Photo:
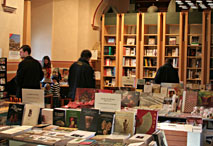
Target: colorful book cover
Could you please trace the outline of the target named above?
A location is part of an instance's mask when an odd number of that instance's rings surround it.
[[[97,130],[98,124],[99,114],[99,110],[95,109],[91,109],[83,108],[81,111],[80,117],[79,128],[77,129],[82,130],[91,131],[96,132]]]
[[[182,108],[182,112],[188,113],[192,112],[194,107],[197,106],[198,92],[194,91],[184,91],[183,94],[183,99]]]
[[[158,112],[153,110],[148,110],[138,109],[136,119],[136,133],[151,134],[154,132],[155,132],[157,124],[158,116]]]
[[[198,96],[198,105],[201,106],[212,107],[213,105],[213,91],[199,91]]]
[[[88,102],[95,99],[95,92],[96,90],[92,88],[77,88],[76,90],[75,101],[80,102]]]
[[[68,109],[66,115],[66,127],[73,128],[78,128],[79,121],[80,119],[80,115],[81,111],[76,109],[77,110],[73,109]]]
[[[40,107],[36,105],[30,104],[25,104],[25,106],[23,116],[22,125],[34,126],[38,124],[39,115],[40,113]]]
[[[53,112],[53,124],[61,127],[65,127],[65,123],[66,113],[66,109],[55,108]]]
[[[9,125],[21,125],[22,123],[22,117],[23,119],[24,106],[26,105],[22,104],[9,104],[9,108],[8,111],[6,124]]]
[[[115,115],[115,119],[114,132],[116,132],[124,134],[129,134],[133,135],[135,131],[135,114],[134,112],[120,111],[116,111]]]
[[[113,93],[114,91],[113,90],[103,89],[96,89],[96,92],[99,93]]]
[[[131,91],[126,91],[118,90],[114,93],[118,93],[121,94],[121,106],[124,107],[132,107],[139,106],[140,94],[139,92]]]
[[[101,112],[99,117],[98,128],[97,134],[100,135],[107,135],[112,133],[113,129],[114,121],[114,117],[115,113],[113,112]]]

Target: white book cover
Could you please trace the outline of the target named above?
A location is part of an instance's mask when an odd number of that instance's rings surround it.
[[[95,136],[96,132],[92,132],[80,130],[77,130],[72,132],[71,131],[70,136],[76,138],[88,139],[94,136]]]
[[[36,105],[30,104],[25,104],[25,106],[23,116],[22,125],[34,126],[38,124],[38,120],[40,111],[40,107]]]
[[[134,143],[131,143],[127,146],[145,146],[147,145],[143,142],[138,142]]]
[[[14,128],[3,131],[0,132],[0,137],[3,136],[10,136],[8,137],[13,136],[14,136],[22,132],[27,131],[32,129],[32,126],[16,126],[18,127],[14,127]]]
[[[44,108],[43,110],[42,108],[42,124],[51,124],[52,126],[53,122],[53,109]]]
[[[143,134],[136,134],[134,135],[128,139],[128,142],[141,141],[145,143],[146,144],[150,143],[153,139],[152,136],[153,135]]]
[[[103,111],[113,111],[120,110],[121,108],[121,94],[117,94],[105,93],[95,93],[95,109],[99,109]]]

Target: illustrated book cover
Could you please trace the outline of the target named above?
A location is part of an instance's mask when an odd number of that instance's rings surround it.
[[[152,134],[156,129],[158,118],[158,112],[154,110],[148,110],[138,109],[136,119],[136,133],[148,134]]]
[[[120,133],[123,134],[129,134],[133,135],[135,131],[135,113],[133,112],[120,111],[116,111],[115,115],[115,119],[114,132]]]
[[[80,119],[80,115],[81,111],[77,109],[68,109],[66,113],[66,127],[73,128],[78,128],[79,121]]]
[[[25,104],[25,106],[23,116],[22,125],[34,126],[38,124],[39,115],[40,113],[40,107],[36,105],[30,104]]]
[[[89,102],[95,99],[95,92],[96,90],[92,88],[77,88],[76,90],[75,101],[80,102]]]
[[[65,127],[65,123],[66,113],[66,109],[59,108],[55,108],[53,112],[53,124],[61,127]]]
[[[97,134],[100,135],[107,135],[112,133],[113,131],[114,120],[115,114],[114,112],[100,112],[99,120],[98,125],[98,129]]]
[[[99,110],[95,109],[82,108],[80,116],[80,120],[78,129],[80,130],[91,131],[96,132],[97,130],[99,115]]]
[[[6,124],[9,125],[20,125],[22,124],[22,120],[24,111],[24,106],[26,105],[22,104],[9,104],[9,108],[8,111]]]

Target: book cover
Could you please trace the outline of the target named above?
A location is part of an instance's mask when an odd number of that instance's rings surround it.
[[[26,131],[28,131],[32,129],[32,126],[16,126],[18,127],[11,128],[0,132],[0,137],[12,137],[22,133]]]
[[[183,99],[182,108],[182,112],[188,113],[192,112],[194,107],[197,106],[198,92],[194,91],[183,91]]]
[[[128,38],[127,39],[127,45],[135,45],[135,38],[130,37]]]
[[[98,122],[99,114],[99,110],[95,109],[91,109],[83,108],[81,111],[80,117],[79,128],[77,129],[82,130],[91,131],[96,132],[97,130]]]
[[[71,140],[67,143],[67,146],[78,146],[79,143],[86,140],[87,139],[79,138],[75,138]]]
[[[176,37],[170,37],[169,40],[169,45],[176,45]]]
[[[66,113],[66,127],[73,128],[78,128],[78,126],[80,118],[80,112],[82,111],[75,109],[68,109]]]
[[[134,135],[128,139],[128,143],[139,142],[141,142],[139,141],[146,143],[144,144],[148,144],[153,140],[152,135],[144,134],[136,134]]]
[[[105,89],[96,89],[96,93],[113,93],[114,91],[113,90]]]
[[[43,110],[42,108],[42,124],[51,124],[52,126],[53,122],[53,109],[44,108]]]
[[[95,136],[96,132],[85,131],[81,130],[77,130],[72,132],[69,134],[71,137],[77,138],[88,139],[94,136]]]
[[[129,134],[133,135],[135,131],[135,113],[133,112],[120,111],[116,111],[115,115],[115,119],[114,132],[117,132],[123,134]]]
[[[158,117],[158,112],[153,110],[148,110],[138,109],[136,119],[136,133],[151,134],[156,130],[156,128]]]
[[[201,106],[209,107],[213,107],[213,91],[199,91],[198,96],[198,105]]]
[[[95,99],[95,89],[91,88],[77,88],[76,90],[75,101],[80,102],[87,102],[91,101]],[[111,70],[110,71],[111,73]]]
[[[65,123],[66,113],[66,109],[59,108],[55,108],[53,112],[53,124],[61,127],[65,127]]]
[[[115,113],[113,112],[100,112],[99,120],[98,125],[98,129],[97,134],[102,135],[106,135],[111,134],[113,130],[114,120]]]
[[[36,105],[30,104],[25,104],[25,106],[23,116],[22,125],[34,126],[38,124],[39,115],[40,113],[40,107]]]
[[[128,91],[118,90],[114,93],[118,93],[121,94],[121,106],[124,107],[134,107],[139,105],[139,99],[140,93],[138,92],[132,91]]]
[[[156,43],[156,38],[154,37],[149,37],[148,41],[148,45],[155,45]]]
[[[9,108],[8,111],[6,124],[9,125],[21,125],[22,123],[23,114],[24,110],[24,104],[9,104]]]

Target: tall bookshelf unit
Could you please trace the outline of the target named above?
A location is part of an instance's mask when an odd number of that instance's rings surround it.
[[[180,81],[183,81],[183,73],[182,75],[183,69],[183,59],[184,61],[183,54],[183,48],[182,50],[183,42],[183,14],[181,11],[180,13],[176,12],[166,12],[168,13],[163,13],[163,41],[162,54],[163,58],[162,60],[162,64],[165,64],[167,58],[168,59],[172,59],[173,61],[173,67],[178,70],[179,76]]]
[[[0,58],[0,99],[3,98],[4,98],[8,95],[5,93],[8,93],[4,90],[6,90],[7,76],[7,58]]]
[[[208,44],[207,49],[208,47],[207,54],[207,83],[209,83],[213,84],[213,14],[210,10],[207,14],[208,16],[208,20],[210,20],[206,23],[208,23],[208,27],[207,36],[208,37],[207,40],[209,40],[207,46]]]
[[[185,73],[185,78],[184,82],[185,84],[192,83],[199,84],[203,84],[205,83],[204,72],[205,67],[204,66],[205,37],[205,22],[206,24],[205,17],[205,13],[199,12],[186,12],[185,15],[185,42],[184,47],[185,53],[184,51],[185,57]]]
[[[123,82],[124,78],[131,78],[135,80],[138,78],[138,74],[139,68],[138,70],[139,64],[139,23],[140,13],[127,13],[120,16],[122,16],[121,23],[121,42],[119,56],[120,56],[119,65],[119,85],[120,87],[124,86]]]
[[[118,85],[118,61],[119,61],[118,57],[119,49],[118,51],[119,45],[119,24],[120,24],[119,20],[120,14],[108,13],[102,16],[102,39],[101,66],[101,87],[102,89],[106,88],[117,87]]]
[[[139,76],[147,81],[153,81],[154,78],[156,74],[157,69],[160,67],[161,63],[160,64],[161,57],[160,52],[161,46],[162,24],[162,13],[143,13],[142,16],[142,22],[141,37],[142,35],[141,41],[142,39],[141,44],[140,70],[140,74]]]

